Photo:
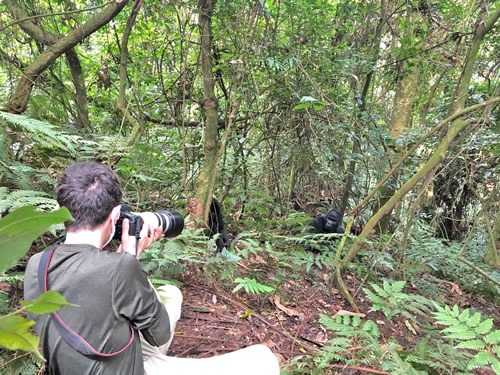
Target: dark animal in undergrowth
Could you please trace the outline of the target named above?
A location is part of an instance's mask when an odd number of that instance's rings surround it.
[[[342,216],[340,212],[336,209],[332,209],[326,213],[328,214],[323,214],[317,217],[310,221],[306,228],[302,233],[309,234],[343,234],[344,230],[342,226]],[[308,236],[308,240],[306,245],[306,249],[315,253],[319,252],[319,248],[327,246],[333,240],[314,240]]]
[[[225,248],[226,250],[229,249],[231,242],[229,236],[223,217],[222,211],[222,207],[219,201],[213,198],[211,203],[210,208],[208,219],[208,225],[207,236],[210,238],[215,238],[216,248],[217,253],[221,252]]]
[[[342,217],[340,212],[336,209],[332,209],[325,215],[321,215],[315,218],[309,223],[307,227],[302,233],[336,233],[340,234],[344,233],[344,229],[342,227]]]

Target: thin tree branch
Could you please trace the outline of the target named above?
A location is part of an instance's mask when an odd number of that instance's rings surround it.
[[[24,22],[38,19],[56,16],[88,12],[97,9],[102,8],[114,2],[115,1],[109,1],[108,3],[104,3],[104,4],[88,8],[77,10],[45,14],[41,15],[27,16],[21,19],[19,19],[15,21],[0,28],[0,32],[8,28]]]

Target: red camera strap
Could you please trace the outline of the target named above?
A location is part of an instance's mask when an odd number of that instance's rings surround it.
[[[50,318],[56,327],[59,333],[69,346],[80,353],[92,359],[100,359],[112,357],[121,353],[127,349],[132,343],[135,337],[135,331],[130,323],[131,336],[128,342],[120,350],[110,353],[104,353],[97,350],[89,343],[77,332],[70,327],[61,317],[57,312],[50,313]],[[38,269],[38,280],[41,293],[47,292],[49,290],[48,279],[48,271],[51,259],[58,245],[55,245],[50,251],[46,251],[42,254]]]

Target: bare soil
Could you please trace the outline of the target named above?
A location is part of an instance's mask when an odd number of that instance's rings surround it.
[[[232,351],[253,344],[262,343],[270,347],[277,356],[283,369],[294,370],[289,364],[291,359],[298,356],[310,355],[314,356],[325,344],[331,335],[319,322],[319,313],[331,315],[353,313],[352,308],[335,286],[329,283],[330,275],[320,270],[316,270],[290,279],[281,285],[278,292],[273,297],[251,295],[241,290],[233,295],[232,290],[233,286],[226,286],[216,280],[202,279],[198,270],[192,269],[183,273],[179,279],[184,297],[183,314],[177,326],[175,337],[169,355],[197,358],[207,357]],[[405,319],[389,321],[379,312],[370,312],[371,304],[361,291],[356,292],[360,283],[353,275],[347,274],[344,278],[351,294],[356,296],[356,301],[361,313],[378,324],[385,339],[394,338],[404,347],[412,347],[421,339],[417,320],[408,323]],[[498,318],[498,306],[482,298],[463,291],[454,283],[444,281],[439,285],[444,303],[457,304],[462,308],[473,307],[487,316]],[[345,366],[341,363],[332,365],[331,374],[387,374],[379,369],[357,366]],[[240,263],[243,270],[251,271],[258,269],[266,273],[266,261],[260,257],[253,257],[248,261]],[[407,323],[411,324],[416,333],[410,331]],[[483,371],[475,373],[493,374],[493,372]]]

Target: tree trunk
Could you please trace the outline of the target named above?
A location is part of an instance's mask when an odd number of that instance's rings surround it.
[[[404,65],[403,77],[399,81],[396,90],[393,106],[393,110],[389,127],[390,134],[395,140],[399,139],[410,123],[413,105],[417,92],[421,74],[421,66],[420,61],[407,61]],[[396,180],[395,176],[389,180],[393,182],[383,186],[380,190],[379,208],[383,206],[394,193],[396,188]],[[379,229],[381,233],[386,233],[391,231],[391,211],[380,221]],[[398,160],[402,155],[400,147],[395,146],[390,149],[389,154],[392,160]]]
[[[480,13],[471,46],[468,53],[461,78],[457,86],[455,97],[456,99],[450,111],[452,115],[444,121],[446,123],[451,122],[446,134],[430,157],[428,161],[389,199],[367,223],[358,238],[353,244],[344,258],[342,262],[341,268],[343,268],[354,259],[361,247],[363,241],[372,231],[381,219],[393,209],[398,202],[402,200],[405,195],[415,187],[417,183],[436,168],[444,159],[450,145],[455,138],[468,124],[460,116],[471,111],[471,109],[486,107],[492,103],[500,101],[500,97],[495,97],[479,105],[469,108],[469,110],[463,110],[469,85],[473,72],[474,65],[479,49],[481,43],[484,37],[494,26],[500,15],[500,7],[493,12],[493,13],[488,21],[484,22],[483,18],[484,12]]]
[[[486,260],[488,264],[497,269],[500,269],[500,214],[497,212],[495,226],[491,234],[492,239],[488,242],[488,246],[486,256]],[[486,214],[485,216],[485,220],[489,220]]]
[[[13,95],[5,106],[5,111],[13,113],[22,113],[26,111],[28,102],[34,85],[39,76],[58,58],[68,50],[73,48],[87,37],[111,21],[127,4],[128,0],[111,2],[102,12],[92,17],[89,21],[77,28],[70,31],[66,36],[62,37],[44,51],[25,69],[24,73],[17,86]]]
[[[87,94],[83,71],[77,54],[74,49],[68,49],[65,53],[66,58],[72,76],[73,84],[75,88],[75,93],[74,98],[77,109],[77,128],[90,129],[91,125],[89,118]]]
[[[456,137],[469,123],[460,117],[493,103],[500,102],[500,97],[495,97],[481,104],[473,106],[462,111],[455,113],[443,122],[451,124],[445,136],[439,144],[426,163],[388,200],[386,204],[379,209],[376,214],[372,216],[365,226],[361,233],[353,244],[344,258],[342,262],[342,268],[352,261],[361,247],[363,240],[367,238],[383,216],[387,214],[394,208],[396,204],[402,200],[404,196],[414,188],[418,182],[424,178],[436,168],[444,159],[450,145]]]
[[[380,13],[373,43],[375,50],[372,60],[372,64],[375,65],[379,59],[380,51],[380,43],[386,21],[386,0],[380,0]],[[343,216],[348,204],[349,197],[351,192],[354,179],[354,174],[356,170],[356,161],[354,157],[352,157],[349,163],[346,181],[343,189],[340,207],[340,211]],[[364,83],[361,95],[356,101],[359,105],[358,119],[361,119],[363,114],[366,110],[368,93],[375,71],[371,70],[367,75]],[[354,139],[352,147],[352,156],[360,151],[359,139]]]
[[[126,86],[128,79],[127,69],[128,53],[128,42],[138,13],[143,3],[142,0],[135,0],[131,13],[127,21],[125,30],[122,39],[120,47],[120,65],[119,74],[120,80],[119,91],[117,101],[117,108],[123,115],[129,124],[132,125],[132,130],[127,142],[127,146],[130,146],[135,143],[142,133],[144,129],[144,126],[140,119],[133,116],[126,102]]]
[[[197,177],[195,198],[189,203],[188,207],[190,212],[198,223],[204,223],[207,221],[215,183],[217,174],[217,164],[219,152],[218,129],[218,102],[215,95],[215,78],[213,72],[212,37],[211,20],[216,0],[198,0],[199,20],[201,64],[203,79],[203,86],[204,92],[203,107],[205,115],[204,140],[204,157],[203,164]]]
[[[391,160],[398,160],[405,151],[398,145],[398,141],[411,122],[413,105],[416,97],[420,80],[422,66],[419,53],[415,53],[415,56],[407,59],[403,62],[399,75],[393,103],[391,118],[389,124],[389,132],[395,142],[390,146],[389,155]],[[406,40],[405,49],[411,48],[417,51],[422,51],[424,39],[418,34],[424,21],[419,11],[415,8],[409,7],[407,11],[407,23],[402,40]],[[380,190],[380,197],[378,203],[378,210],[385,205],[385,204],[396,191],[397,183],[398,183],[396,174]],[[378,228],[380,233],[387,233],[391,232],[391,224],[393,217],[392,211],[383,217],[380,222]],[[397,216],[394,221],[398,220]]]
[[[453,114],[462,111],[468,98],[470,81],[474,71],[474,66],[476,59],[482,40],[488,31],[494,26],[500,15],[500,8],[496,9],[489,20],[485,21],[487,9],[487,1],[482,1],[482,7],[476,23],[476,29],[472,40],[472,44],[467,54],[459,82],[454,93],[453,102],[449,109],[449,114]],[[437,179],[434,186],[435,196],[444,198],[440,203],[445,213],[439,220],[437,224],[438,229],[438,234],[450,240],[457,239],[457,234],[459,234],[458,225],[463,219],[463,207],[460,207],[460,203],[455,200],[456,190],[452,189],[450,191],[449,186],[456,185],[456,176],[453,176],[451,181],[445,178],[441,178]],[[451,193],[449,197],[446,196],[448,191]]]

